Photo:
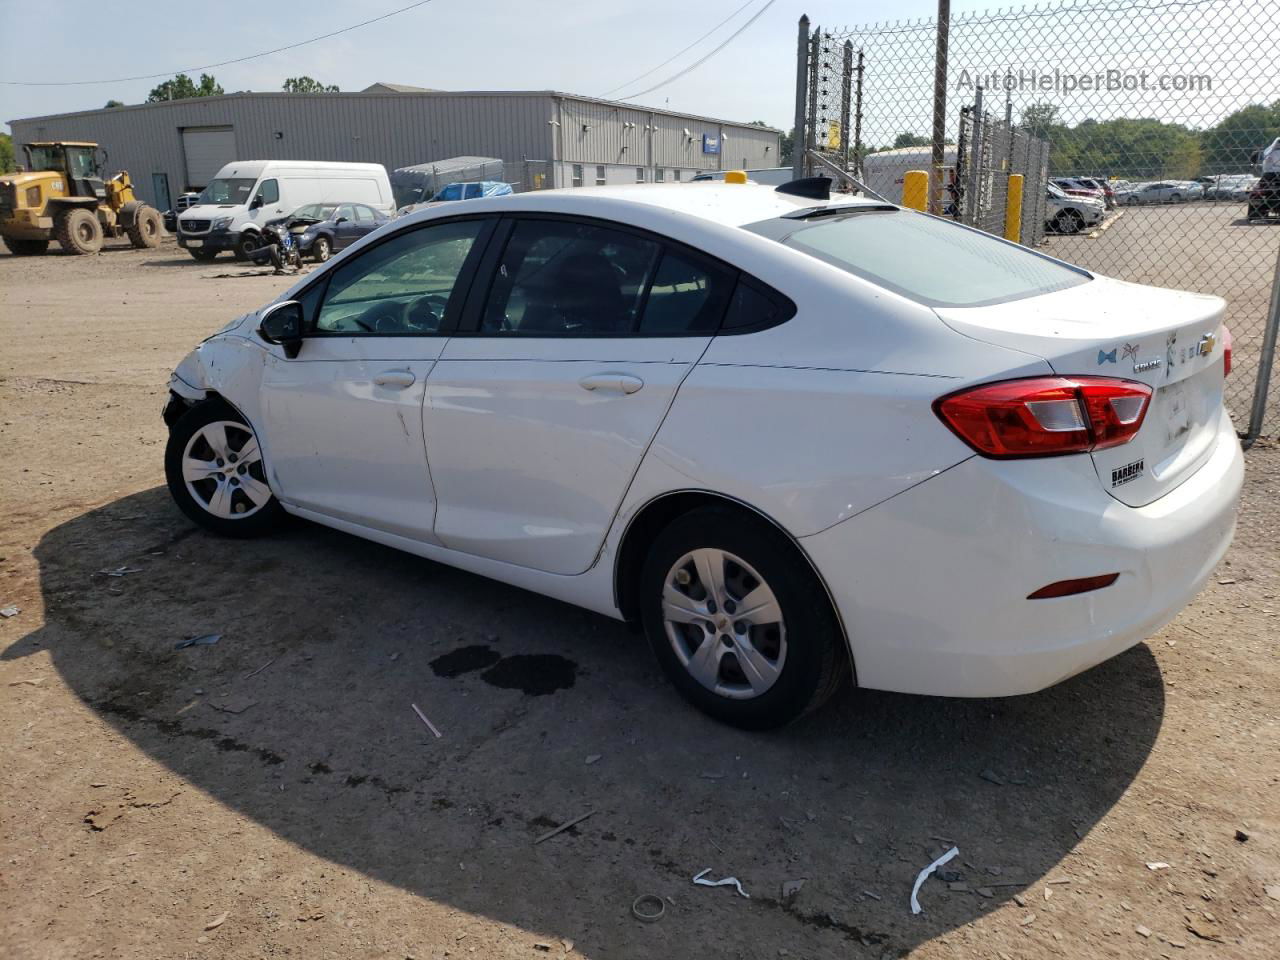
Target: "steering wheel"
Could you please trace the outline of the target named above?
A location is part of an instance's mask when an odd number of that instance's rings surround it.
[[[405,321],[405,312],[403,304],[385,301],[373,305],[359,316],[353,319],[357,326],[368,332],[397,332],[403,329]]]
[[[436,294],[427,294],[409,302],[404,308],[403,323],[409,330],[431,332],[437,331],[448,302],[446,297]]]

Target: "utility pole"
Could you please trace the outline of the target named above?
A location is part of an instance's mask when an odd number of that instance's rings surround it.
[[[806,118],[809,42],[809,18],[803,14],[798,21],[798,33],[795,104],[792,153],[793,178],[799,179],[804,176],[806,133]]]
[[[945,154],[946,85],[947,81],[950,8],[950,0],[938,0],[932,141],[932,170],[929,211],[936,215],[940,212],[943,189],[942,178]]]

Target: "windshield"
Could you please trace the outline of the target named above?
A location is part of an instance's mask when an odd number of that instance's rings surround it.
[[[243,204],[247,203],[256,180],[255,178],[220,178],[212,181],[201,193],[199,199],[200,204],[226,205],[231,204]]]
[[[293,212],[290,216],[295,219],[304,219],[327,220],[332,216],[337,206],[336,204],[310,204],[299,208]]]
[[[859,212],[807,221],[781,218],[750,225],[746,228],[925,305],[939,307],[975,306],[1037,296],[1090,281],[1091,274],[973,229],[909,210]]]
[[[1065,193],[1060,187],[1053,183],[1051,182],[1046,184],[1047,191],[1049,195],[1059,199],[1067,197]]]

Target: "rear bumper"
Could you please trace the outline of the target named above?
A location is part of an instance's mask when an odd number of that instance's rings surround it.
[[[974,457],[864,513],[800,541],[826,580],[849,634],[859,686],[911,693],[967,697],[1007,696],[1038,691],[1110,658],[1156,632],[1196,596],[1231,543],[1244,468],[1242,452],[1229,418],[1223,413],[1213,456],[1177,489],[1145,507],[1121,505],[1102,488],[1089,456],[1003,462]],[[1049,583],[1114,572],[1121,575],[1111,587],[1075,596],[1033,601],[1024,598]]]

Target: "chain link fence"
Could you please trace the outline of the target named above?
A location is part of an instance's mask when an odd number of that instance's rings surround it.
[[[1234,368],[1227,382],[1227,404],[1246,437],[1280,432],[1280,378],[1270,378],[1278,318],[1272,289],[1280,280],[1280,0],[1183,0],[1176,2],[1113,0],[981,12],[950,17],[827,30],[801,20],[798,42],[796,168],[816,173],[834,164],[890,200],[900,203],[905,173],[915,169],[930,173],[929,210],[999,235],[1006,235],[1010,173],[1025,178],[1014,239],[1099,273],[1127,280],[1223,296],[1234,341]]]

